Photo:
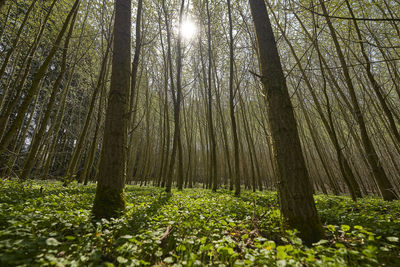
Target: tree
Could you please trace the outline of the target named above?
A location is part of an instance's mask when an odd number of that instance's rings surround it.
[[[182,0],[180,9],[179,18],[179,26],[177,42],[177,54],[176,58],[177,72],[176,76],[177,80],[176,85],[176,95],[173,82],[172,67],[172,61],[170,48],[171,44],[169,30],[168,20],[167,16],[165,17],[167,29],[168,49],[168,54],[171,76],[171,86],[174,105],[174,130],[173,145],[171,155],[168,177],[167,176],[166,192],[171,192],[172,178],[173,173],[175,164],[176,152],[178,149],[178,166],[177,175],[178,189],[182,191],[183,181],[183,155],[181,138],[180,115],[182,96],[182,47],[182,37],[181,28],[183,16],[185,2],[186,1]],[[163,2],[164,13],[166,12],[165,7],[165,0]]]
[[[10,126],[8,131],[4,133],[0,143],[0,154],[6,151],[7,147],[8,146],[23,123],[26,114],[25,114],[30,105],[31,102],[37,93],[40,83],[45,75],[48,68],[52,60],[58,49],[64,35],[72,18],[75,11],[79,6],[80,0],[76,0],[73,5],[63,24],[62,28],[57,37],[49,53],[41,65],[33,78],[32,84],[28,90],[22,103],[18,111],[16,118]]]
[[[25,161],[21,177],[23,179],[29,178],[30,174],[35,162],[37,157],[40,144],[49,122],[51,114],[55,105],[58,91],[67,68],[67,58],[69,47],[69,45],[73,31],[76,19],[78,12],[77,8],[70,24],[68,33],[65,39],[62,56],[61,68],[58,76],[53,86],[51,94],[47,108],[38,130],[37,134],[34,139],[31,146],[30,151]]]
[[[208,58],[208,72],[207,79],[208,77],[207,92],[207,98],[208,102],[207,105],[209,137],[210,143],[210,176],[209,178],[212,184],[212,189],[215,193],[218,187],[217,162],[217,152],[216,154],[217,147],[215,135],[214,124],[213,120],[212,99],[212,58],[211,35],[211,18],[209,4],[209,0],[206,0],[207,24],[207,40],[208,48],[207,46]]]
[[[309,91],[312,97],[317,110],[323,124],[335,148],[339,165],[339,168],[342,174],[344,180],[349,190],[351,197],[355,202],[358,197],[362,197],[359,187],[349,166],[348,162],[341,149],[337,136],[336,130],[333,124],[329,98],[326,96],[326,110],[328,114],[327,119],[324,114],[323,109],[313,87],[312,88],[311,82],[304,69],[299,57],[295,51],[293,44],[290,41],[288,37],[279,24],[278,20],[270,5],[268,5],[281,33],[291,51],[304,80],[306,87]],[[308,126],[311,123],[304,107],[304,100],[300,99],[300,105],[303,111]],[[308,37],[313,40],[313,44],[316,48],[319,56],[320,54],[318,40],[314,39],[310,36]],[[323,91],[326,92],[326,80],[324,76],[322,76]],[[311,129],[310,129],[313,141],[315,138],[316,133]],[[317,153],[321,155],[320,149],[317,145],[316,147]],[[297,15],[295,15],[302,27],[303,27],[303,23],[299,19]],[[309,34],[304,28],[304,30],[308,36]],[[296,95],[299,95],[298,91],[296,89]],[[334,192],[337,191],[333,186]],[[322,157],[320,161],[323,161]],[[332,181],[331,184],[335,184]],[[322,67],[321,70],[323,72]]]
[[[92,212],[95,218],[108,218],[118,216],[125,208],[125,196],[124,189],[125,185],[127,133],[129,118],[129,106],[131,63],[131,0],[115,0],[114,42],[113,47],[111,82],[106,115],[103,142],[103,148],[101,154],[100,168],[97,178],[98,183]]]
[[[292,106],[272,29],[266,8],[264,0],[249,0],[255,29],[258,46],[258,54],[261,73],[260,77],[266,96],[268,116],[271,132],[271,136],[274,152],[278,183],[277,185],[279,202],[284,225],[289,227],[298,229],[302,238],[308,243],[314,242],[320,239],[324,236],[322,225],[319,219],[313,198],[311,185],[303,155]]]
[[[234,101],[235,97],[234,86],[234,47],[233,32],[233,28],[231,6],[231,0],[227,0],[228,9],[229,27],[229,53],[230,57],[229,62],[229,98],[230,118],[232,126],[232,138],[234,150],[234,171],[235,191],[235,195],[238,196],[240,195],[240,173],[239,144],[237,130],[237,126],[235,114],[235,108]]]
[[[362,142],[367,155],[367,159],[370,166],[372,168],[373,176],[378,186],[380,193],[384,200],[392,201],[398,198],[388,177],[380,162],[378,155],[367,131],[365,120],[360,107],[355,90],[347,65],[346,61],[338,40],[336,32],[334,28],[323,0],[319,0],[324,15],[332,37],[335,47],[343,72],[353,107],[354,112],[354,116],[358,124],[360,131]],[[375,91],[380,91],[377,87]],[[369,76],[373,76],[371,72]],[[369,68],[367,67],[367,73]]]

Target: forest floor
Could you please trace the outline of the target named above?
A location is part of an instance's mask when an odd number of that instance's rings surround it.
[[[388,203],[375,198],[366,198],[354,203],[347,197],[316,195],[315,199],[320,216],[326,230],[326,238],[310,247],[305,246],[293,231],[282,232],[279,226],[279,213],[276,192],[243,192],[239,199],[225,189],[215,193],[202,189],[187,189],[166,194],[160,188],[127,186],[127,211],[120,219],[91,222],[90,212],[95,192],[95,185],[84,186],[72,185],[66,188],[59,182],[31,182],[1,181],[0,186],[0,266],[36,266],[144,266],[148,265],[165,266],[332,266],[400,266],[400,201]]]

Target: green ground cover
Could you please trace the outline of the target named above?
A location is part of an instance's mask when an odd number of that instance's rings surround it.
[[[279,226],[280,214],[275,192],[244,192],[240,198],[235,198],[228,190],[215,193],[202,189],[186,189],[182,192],[176,191],[168,195],[161,188],[127,186],[127,212],[119,219],[94,222],[89,218],[96,185],[85,186],[73,185],[64,188],[60,182],[31,182],[2,181],[0,185],[0,266],[100,266],[144,266],[148,265],[165,266],[377,266],[400,266],[400,201],[390,203],[374,198],[366,198],[355,203],[346,197],[316,195],[315,199],[319,213],[326,229],[327,238],[309,247],[305,246],[293,231],[282,231]]]

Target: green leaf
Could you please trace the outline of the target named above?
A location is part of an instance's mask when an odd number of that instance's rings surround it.
[[[49,246],[57,246],[61,244],[62,243],[57,240],[58,239],[53,238],[49,238],[46,240],[46,244]]]
[[[155,254],[156,257],[161,257],[163,254],[163,252],[159,250],[160,251],[156,251]]]
[[[287,261],[285,260],[278,260],[277,262],[277,266],[280,267],[288,266],[287,265]]]
[[[328,243],[329,243],[329,241],[324,239],[322,239],[316,243],[313,244],[316,245],[322,245]]]
[[[129,262],[127,261],[129,260],[121,256],[118,256],[117,259],[118,262],[122,264]]]
[[[205,244],[207,239],[207,237],[202,237],[200,240],[201,244]]]
[[[131,235],[123,235],[125,236],[121,236],[120,238],[125,239],[130,239],[134,237]]]
[[[277,249],[277,257],[280,259],[284,259],[288,256],[287,255],[285,251],[286,247],[285,249],[285,246],[278,246]]]
[[[66,236],[64,237],[68,240],[74,240],[77,238],[73,236]]]
[[[349,225],[341,225],[341,227],[342,231],[346,232],[350,230],[351,229]]]
[[[174,258],[172,257],[168,257],[164,259],[164,262],[168,264],[172,264],[174,262]]]
[[[386,237],[387,240],[391,242],[399,242],[399,238],[398,237],[394,237],[393,236],[389,237]]]
[[[331,225],[328,225],[327,227],[330,232],[335,232],[336,230],[335,226]]]

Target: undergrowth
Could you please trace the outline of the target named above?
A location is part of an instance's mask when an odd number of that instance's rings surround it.
[[[326,238],[310,247],[305,246],[294,231],[281,231],[276,192],[243,192],[241,198],[236,198],[229,191],[221,190],[215,193],[202,189],[187,189],[166,194],[161,188],[128,186],[126,190],[127,210],[121,218],[94,222],[90,216],[96,185],[85,186],[75,185],[64,187],[58,182],[29,182],[3,181],[0,185],[0,266],[162,266],[380,266],[400,266],[400,201],[388,203],[375,198],[366,198],[354,203],[347,197],[315,195],[317,208],[326,231]]]

